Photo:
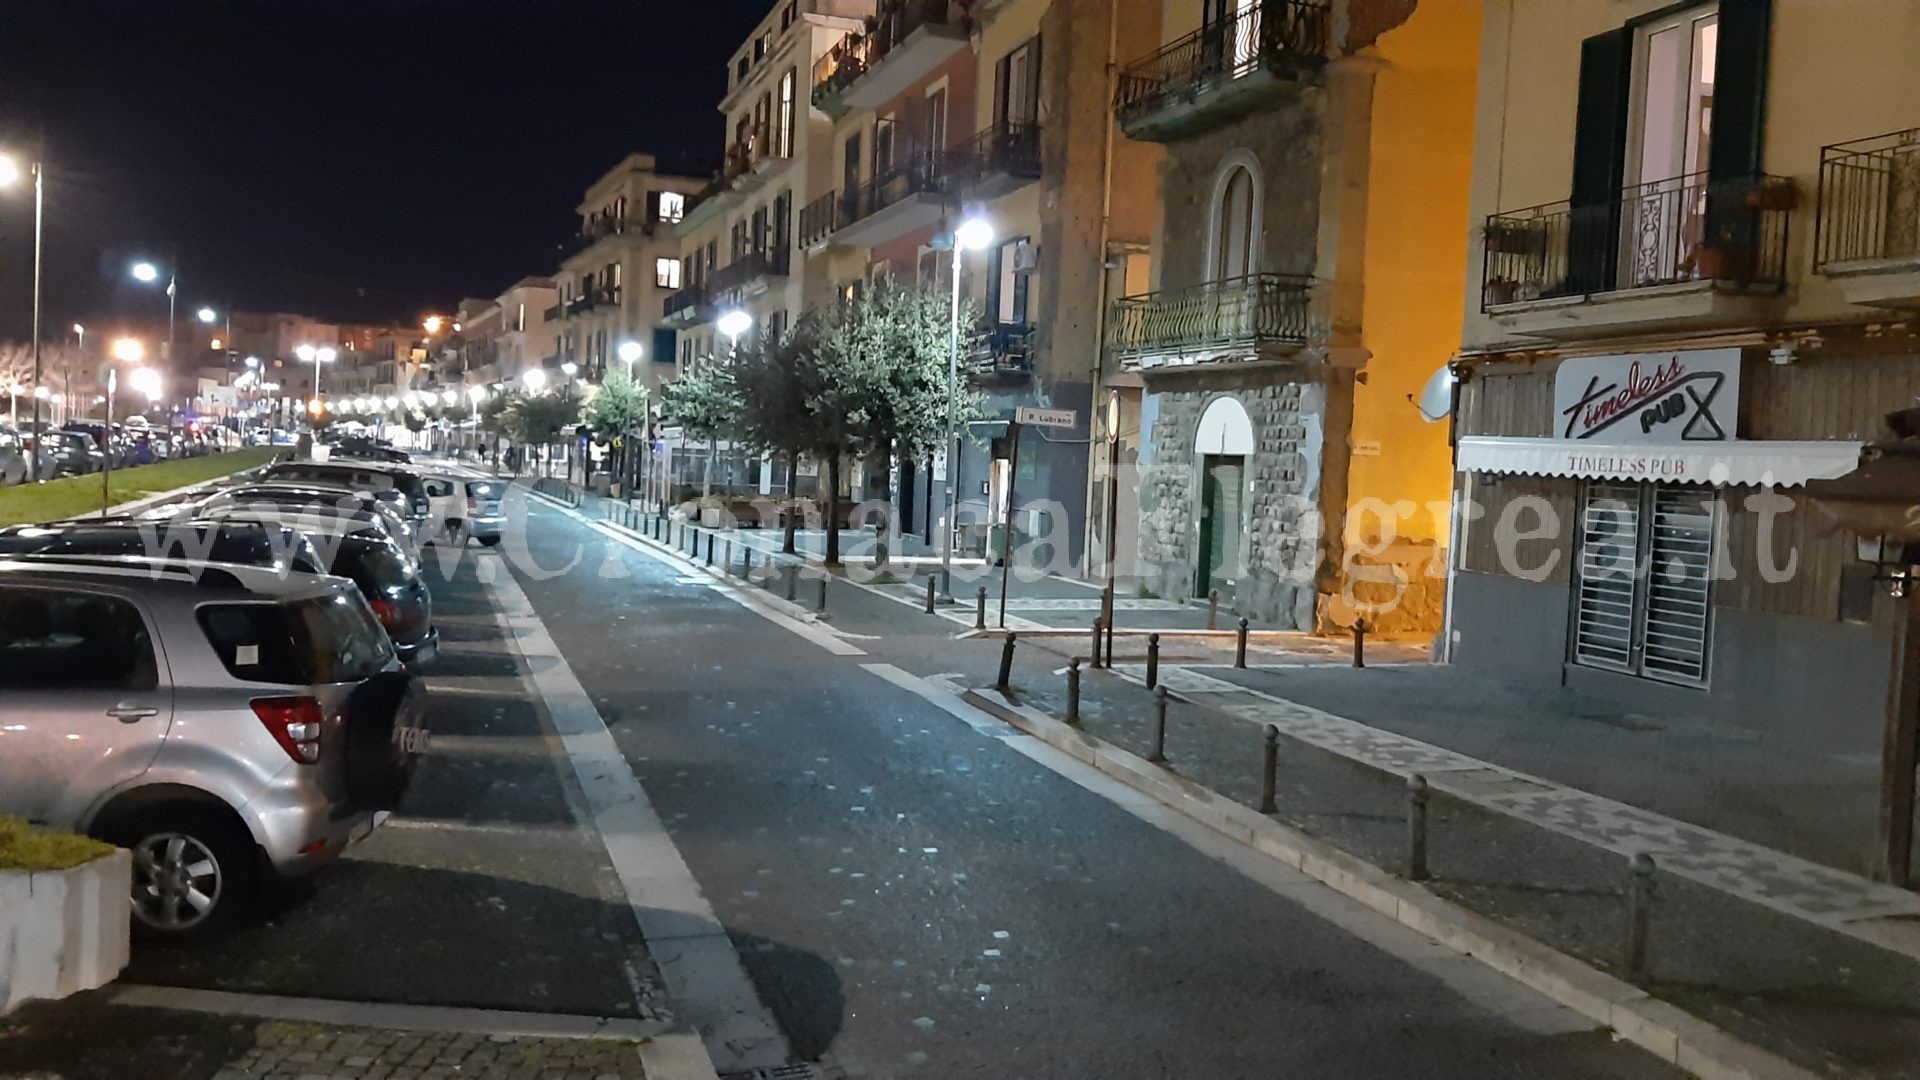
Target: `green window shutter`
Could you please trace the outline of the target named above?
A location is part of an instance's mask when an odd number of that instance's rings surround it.
[[[1720,0],[1709,167],[1710,178],[1715,181],[1741,181],[1761,174],[1772,0]]]
[[[1602,291],[1612,288],[1619,245],[1620,193],[1625,166],[1627,119],[1631,81],[1632,31],[1624,27],[1589,38],[1582,43],[1571,190],[1567,289],[1575,294]]]

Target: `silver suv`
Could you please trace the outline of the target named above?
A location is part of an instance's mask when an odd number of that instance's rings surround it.
[[[230,927],[257,898],[264,873],[294,876],[312,871],[373,830],[375,812],[394,808],[404,794],[425,740],[425,691],[402,667],[366,602],[349,581],[249,567],[134,557],[83,559],[28,555],[0,560],[0,812],[102,838],[134,852],[133,915],[142,933],[174,940],[200,938]]]

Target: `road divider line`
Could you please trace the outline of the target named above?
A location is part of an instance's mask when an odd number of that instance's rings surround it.
[[[775,1019],[761,1002],[731,941],[593,703],[510,571],[493,575],[486,583],[500,622],[523,659],[525,670],[565,751],[598,832],[654,962],[665,981],[676,1012],[700,1031],[715,1066],[728,1071],[778,1067],[789,1062],[790,1048]]]

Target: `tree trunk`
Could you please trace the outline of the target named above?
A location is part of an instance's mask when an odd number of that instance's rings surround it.
[[[836,508],[841,476],[841,460],[837,450],[830,454],[827,462],[829,483],[825,497],[826,536],[825,541],[825,565],[840,566],[838,524]]]
[[[787,455],[788,467],[787,492],[784,535],[781,552],[790,555],[796,554],[797,507],[797,469],[800,453],[790,451]]]
[[[890,564],[890,539],[896,510],[897,492],[894,482],[894,466],[893,443],[889,439],[878,459],[884,471],[883,489],[885,494],[883,516],[876,533],[874,564],[875,568],[884,568]]]

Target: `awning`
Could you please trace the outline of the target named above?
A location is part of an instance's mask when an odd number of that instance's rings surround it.
[[[1830,479],[1850,473],[1859,465],[1862,443],[1842,441],[1735,441],[1683,444],[1618,443],[1541,438],[1471,436],[1458,439],[1457,468],[1461,471],[1639,481],[1795,487],[1814,479]]]
[[[1881,536],[1907,544],[1920,543],[1920,439],[1880,444],[1869,447],[1869,460],[1857,471],[1839,479],[1816,481],[1807,487],[1816,518],[1824,533],[1842,529],[1864,536]]]

